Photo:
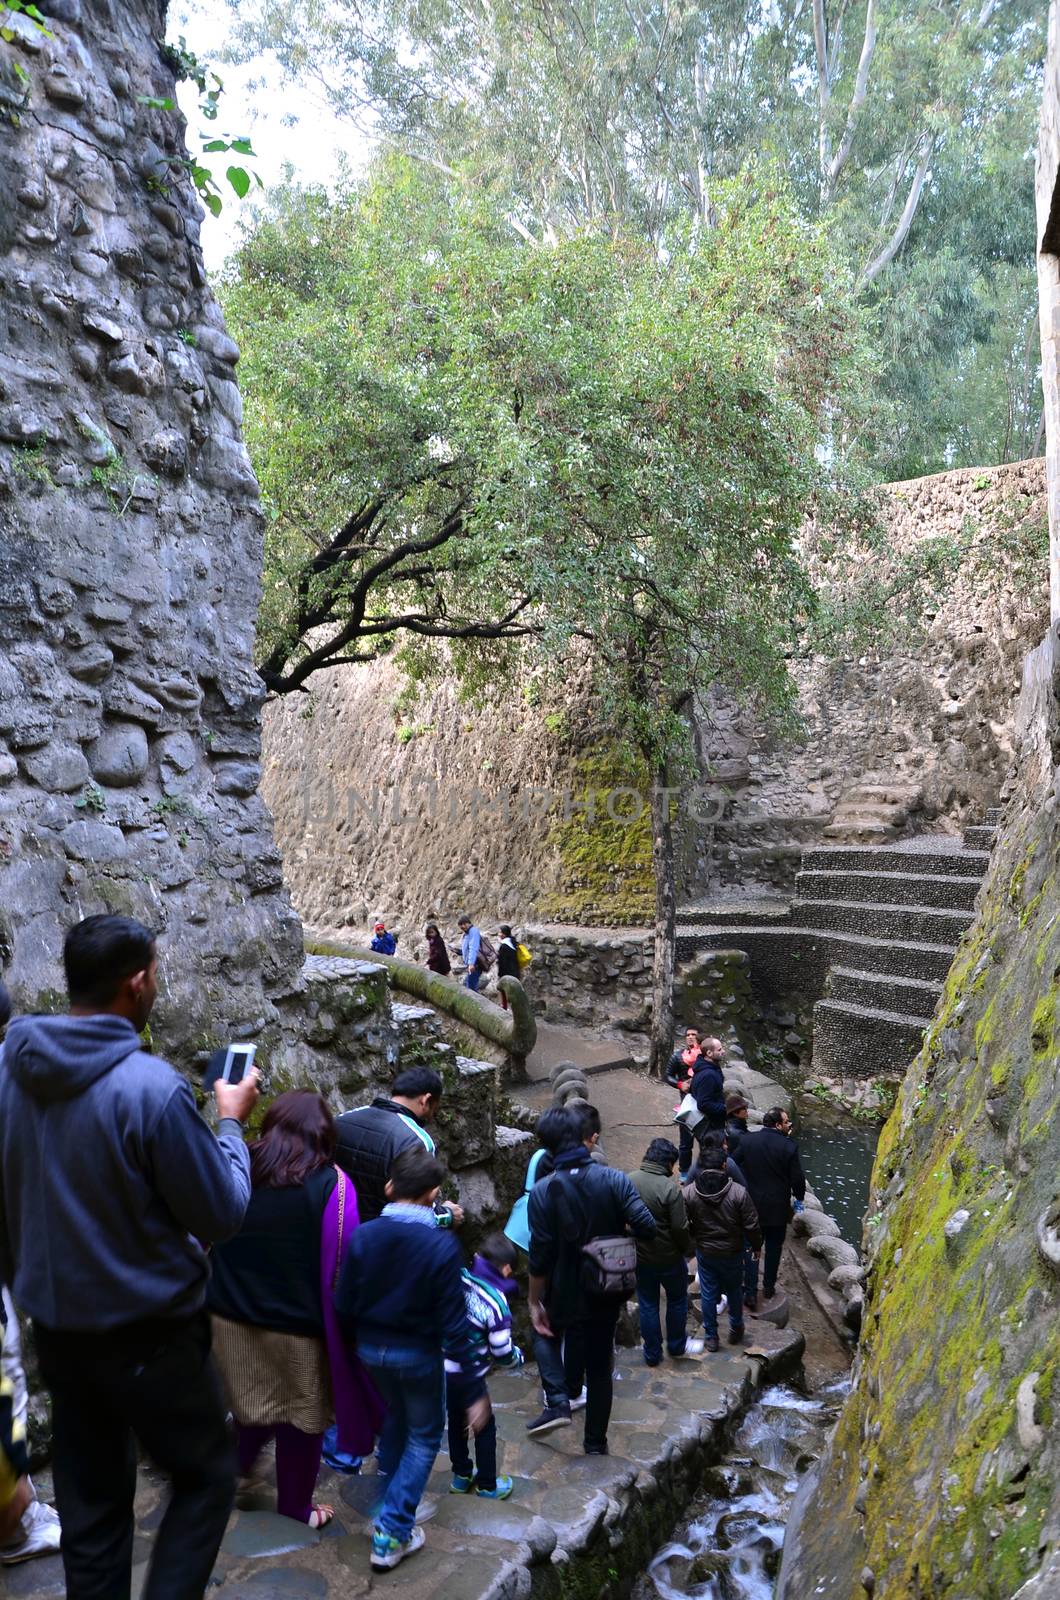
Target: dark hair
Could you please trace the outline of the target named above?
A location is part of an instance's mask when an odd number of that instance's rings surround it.
[[[457,925],[462,926],[466,924],[470,927],[472,925],[471,918],[466,915],[461,915],[457,920]]]
[[[592,1104],[584,1102],[574,1104],[571,1108],[580,1126],[580,1139],[583,1141],[602,1131],[602,1123],[599,1110]]]
[[[710,1129],[697,1138],[701,1152],[714,1151],[723,1151],[726,1143],[726,1136],[723,1129]]]
[[[683,1030],[685,1037],[690,1033],[695,1035],[697,1041],[701,1041],[703,1036],[699,1030],[692,1026],[688,1026]]]
[[[773,1127],[778,1126],[782,1119],[786,1114],[784,1107],[773,1107],[766,1111],[763,1116],[763,1125],[766,1127]]]
[[[393,1082],[391,1092],[393,1096],[412,1099],[425,1095],[430,1095],[437,1099],[442,1098],[443,1084],[440,1075],[432,1069],[422,1066],[415,1066],[402,1071]]]
[[[73,1005],[110,1005],[125,980],[149,968],[155,957],[155,936],[140,921],[124,916],[102,914],[85,918],[70,930],[65,939],[63,956],[69,999]]]
[[[441,933],[436,922],[428,922],[425,927],[425,935],[428,936],[433,932],[435,935]]]
[[[503,1232],[498,1231],[489,1235],[479,1247],[479,1254],[499,1271],[503,1266],[515,1267],[518,1259],[516,1248]]]
[[[500,924],[500,928],[499,930],[502,937],[512,937],[512,929],[511,925],[505,924]]]
[[[545,1111],[538,1119],[535,1131],[539,1143],[550,1155],[555,1156],[565,1150],[574,1148],[582,1141],[581,1122],[574,1112],[565,1108],[554,1107]]]
[[[10,995],[5,985],[0,980],[0,1029],[5,1028],[12,1014],[12,1004]]]
[[[438,1187],[444,1182],[447,1175],[444,1166],[418,1141],[413,1145],[409,1145],[396,1156],[388,1174],[388,1180],[394,1190],[390,1198],[394,1200],[416,1200],[425,1193]]]
[[[334,1118],[323,1096],[313,1090],[304,1088],[286,1091],[272,1102],[263,1119],[261,1137],[250,1149],[251,1179],[253,1188],[286,1188],[301,1185],[313,1173],[332,1162],[337,1138]]]
[[[727,1158],[721,1146],[716,1146],[701,1146],[700,1160],[698,1164],[700,1171],[725,1171]]]
[[[645,1154],[644,1160],[672,1167],[679,1158],[678,1148],[670,1141],[664,1138],[655,1138],[650,1143]]]

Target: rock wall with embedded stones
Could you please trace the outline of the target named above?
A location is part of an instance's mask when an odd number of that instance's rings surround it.
[[[255,478],[241,439],[235,348],[207,284],[199,243],[201,209],[182,172],[183,118],[139,102],[174,95],[174,76],[160,52],[166,10],[160,0],[41,0],[52,38],[9,13],[14,42],[0,45],[0,959],[19,1005],[46,1009],[60,1002],[63,930],[82,915],[107,909],[136,914],[159,930],[163,977],[154,1031],[179,1060],[235,1031],[252,1033],[277,1020],[276,1003],[297,985],[302,931],[287,896],[267,810],[258,793],[261,687],[251,659],[261,566],[261,522]]]
[[[644,925],[651,917],[650,832],[608,821],[605,796],[614,779],[593,741],[591,707],[575,692],[565,705],[538,705],[532,684],[509,684],[486,709],[471,708],[447,682],[408,707],[397,668],[384,661],[328,675],[311,694],[265,708],[265,793],[273,810],[294,900],[308,921],[323,928],[363,927],[377,912],[405,923],[410,938],[428,913],[451,921],[464,908],[477,918]],[[883,496],[889,553],[865,548],[853,584],[867,571],[889,574],[927,539],[964,547],[960,570],[929,610],[922,633],[890,640],[856,658],[797,657],[791,661],[806,733],[782,746],[722,702],[710,708],[700,727],[700,747],[715,784],[720,820],[683,829],[682,882],[685,897],[738,887],[789,888],[802,846],[819,842],[845,792],[860,782],[889,782],[915,797],[913,827],[956,828],[996,803],[1012,753],[1012,723],[1023,655],[1041,636],[1047,617],[1044,545],[1019,530],[1045,525],[1045,464],[1038,460],[1000,468],[950,473],[888,487]],[[595,790],[597,817],[585,826],[580,808],[587,788]],[[574,802],[563,817],[563,792]]]
[[[1056,1114],[1060,1071],[1060,639],[1055,627],[1026,664],[1016,782],[973,926],[963,940],[921,1052],[911,1067],[879,1145],[866,1230],[868,1283],[854,1387],[814,1480],[804,1488],[789,1528],[778,1595],[783,1600],[824,1592],[838,1600],[997,1600],[1054,1593],[1060,1546],[1060,1127]]]

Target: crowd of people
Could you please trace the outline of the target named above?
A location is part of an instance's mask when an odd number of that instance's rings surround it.
[[[512,977],[523,980],[533,958],[531,952],[506,922],[499,925],[496,946],[468,916],[460,916],[457,922],[459,937],[450,950],[436,921],[429,921],[424,929],[427,968],[443,976],[454,976],[454,960],[465,987],[477,991],[490,974],[495,972],[496,978]],[[374,953],[393,956],[396,952],[398,937],[381,919],[374,923],[370,948]],[[501,1005],[507,1010],[507,997],[502,989],[499,994]]]
[[[690,1034],[674,1062],[689,1144],[654,1138],[632,1176],[607,1164],[600,1149],[601,1116],[584,1101],[542,1113],[524,1187],[503,1230],[484,1239],[468,1265],[459,1239],[463,1217],[430,1133],[442,1099],[442,1078],[426,1066],[399,1072],[389,1094],[336,1116],[314,1089],[291,1089],[273,1100],[249,1146],[244,1131],[259,1094],[257,1071],[212,1085],[219,1122],[212,1133],[186,1079],[141,1043],[158,987],[154,936],[131,918],[99,916],[79,922],[64,942],[69,1014],[11,1020],[0,1060],[0,1285],[4,1286],[4,1372],[0,1385],[0,1563],[17,1561],[60,1545],[70,1600],[101,1600],[130,1593],[137,1446],[172,1480],[143,1593],[150,1600],[204,1594],[237,1488],[272,1442],[279,1513],[320,1529],[335,1510],[315,1497],[321,1460],[352,1473],[374,1452],[371,1567],[385,1573],[425,1543],[417,1512],[446,1433],[453,1493],[505,1500],[514,1482],[498,1470],[497,1432],[487,1387],[490,1369],[521,1366],[510,1302],[525,1267],[532,1342],[544,1402],[526,1432],[539,1438],[585,1412],[584,1452],[607,1454],[616,1327],[626,1298],[636,1293],[645,1363],[659,1366],[664,1346],[676,1361],[718,1349],[718,1305],[728,1305],[730,1344],[742,1341],[744,1307],[757,1305],[759,1252],[765,1251],[764,1295],[773,1293],[790,1200],[806,1188],[784,1112],[768,1112],[763,1131],[747,1133],[745,1102],[716,1096],[724,1049]],[[31,1321],[42,1381],[51,1396],[56,1513],[38,1501],[27,1471],[14,1304]],[[690,1285],[698,1274],[704,1338],[688,1334]]]

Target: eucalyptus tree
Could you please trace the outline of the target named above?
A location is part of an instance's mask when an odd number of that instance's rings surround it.
[[[403,158],[391,158],[339,197],[288,189],[237,256],[223,296],[228,320],[243,344],[246,433],[270,511],[261,633],[261,672],[273,693],[302,689],[316,672],[400,645],[413,671],[448,641],[444,664],[474,686],[487,681],[504,652],[520,651],[528,664],[562,678],[575,666],[590,673],[601,739],[633,750],[650,779],[657,906],[653,1061],[661,1065],[669,1048],[674,939],[673,789],[689,776],[688,716],[715,683],[780,712],[791,694],[782,654],[811,603],[795,554],[795,537],[809,500],[824,488],[821,459],[837,460],[844,447],[837,386],[856,352],[841,270],[770,179],[717,190],[718,226],[705,233],[683,221],[659,249],[600,230],[533,247],[512,236],[504,216],[464,187]],[[828,452],[817,450],[823,416],[833,419]]]

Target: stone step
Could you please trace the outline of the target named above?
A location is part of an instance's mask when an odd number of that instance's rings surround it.
[[[913,807],[920,799],[920,790],[905,788],[884,783],[859,785],[846,793],[840,800],[840,807],[844,810],[847,806],[865,802],[876,804],[904,806],[907,810]]]
[[[941,982],[917,977],[905,977],[865,969],[834,966],[828,975],[825,998],[866,1007],[883,1012],[904,1014],[928,1021],[933,1016],[942,987]]]
[[[983,876],[989,861],[989,853],[961,848],[959,841],[952,840],[949,847],[932,845],[916,846],[910,843],[900,846],[840,846],[816,847],[803,853],[802,870],[839,871],[870,871],[938,875],[951,873],[960,876]],[[931,835],[920,835],[919,840],[931,840]],[[951,836],[941,835],[937,838],[950,840]]]
[[[884,939],[905,940],[949,945],[954,950],[960,935],[973,921],[973,911],[916,906],[898,906],[886,903],[833,900],[798,901],[792,909],[792,923],[806,927],[852,933]]]
[[[677,908],[676,923],[679,928],[709,924],[713,927],[741,927],[778,924],[787,920],[792,901],[776,897],[766,900],[740,900],[709,902]]]
[[[983,819],[986,826],[995,827],[1000,823],[1002,815],[1002,808],[999,806],[988,808]]]
[[[737,930],[705,924],[679,929],[678,952],[682,960],[704,950],[739,947],[747,952],[754,968],[759,953],[777,970],[790,969],[792,957],[801,955],[800,945],[817,947],[829,964],[895,975],[936,980],[941,984],[953,963],[954,944],[871,937],[859,934],[795,926],[760,925]]]
[[[988,851],[992,847],[996,832],[994,825],[975,825],[965,829],[963,835],[965,844],[971,849],[984,849]]]
[[[887,822],[874,819],[844,819],[838,817],[822,831],[825,838],[841,842],[845,841],[852,844],[883,845],[898,839],[900,835],[900,828]]]
[[[980,877],[951,874],[928,875],[894,871],[880,872],[857,869],[833,871],[801,870],[796,877],[796,892],[799,899],[885,902],[892,904],[972,909],[981,881]]]
[[[886,1011],[842,1001],[828,999],[817,1002],[814,1008],[812,1067],[814,1073],[830,1077],[902,1076],[921,1046],[925,1024],[923,1019],[905,1013]]]

